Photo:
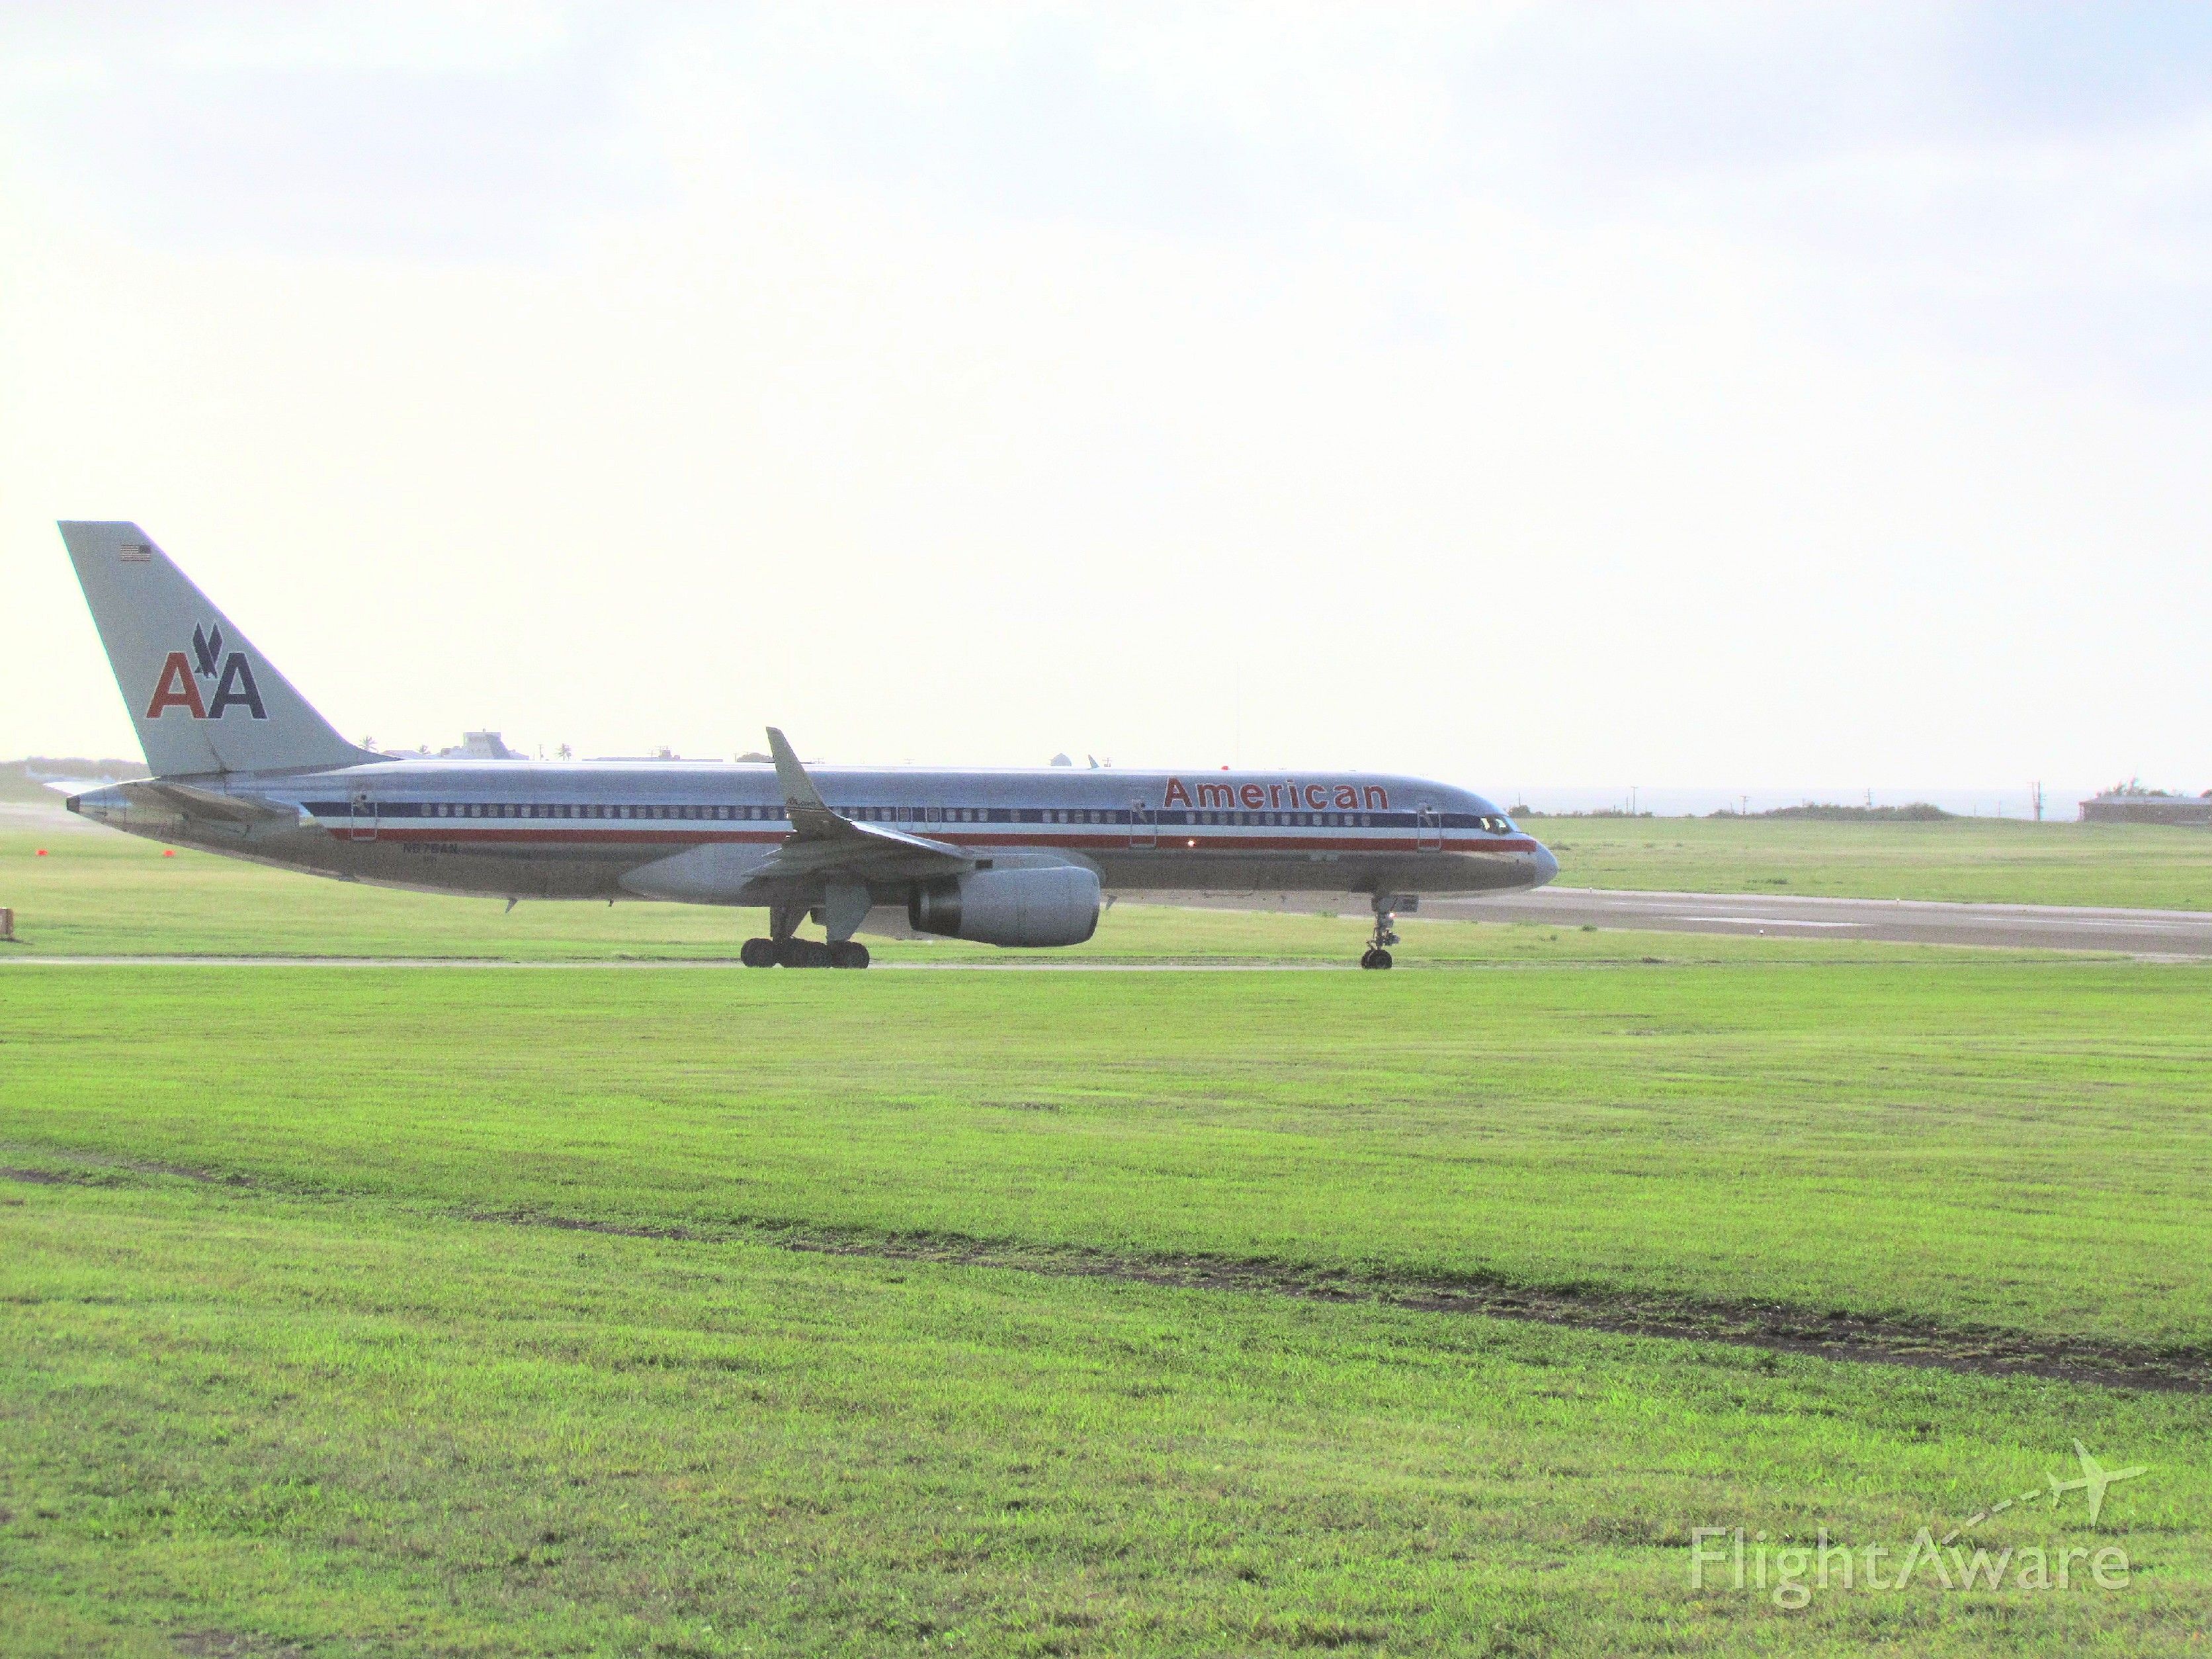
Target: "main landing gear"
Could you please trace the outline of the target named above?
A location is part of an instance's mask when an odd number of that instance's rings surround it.
[[[871,960],[868,948],[849,936],[866,911],[868,896],[864,886],[836,884],[831,889],[827,913],[815,911],[833,937],[827,942],[799,939],[795,931],[813,907],[796,902],[775,905],[770,911],[771,937],[749,939],[741,948],[740,959],[746,967],[866,969]]]
[[[740,959],[746,967],[866,969],[872,960],[866,946],[856,940],[829,943],[792,937],[780,941],[766,938],[748,939],[741,948]]]
[[[1393,965],[1393,957],[1388,947],[1401,942],[1395,930],[1395,909],[1401,903],[1410,909],[1418,901],[1408,902],[1395,896],[1377,894],[1371,902],[1376,920],[1369,946],[1360,958],[1359,964],[1363,969],[1389,969]]]

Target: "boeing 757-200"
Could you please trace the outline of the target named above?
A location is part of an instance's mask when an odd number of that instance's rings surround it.
[[[1553,856],[1480,795],[1414,777],[1361,774],[803,767],[780,731],[768,730],[773,763],[497,762],[387,757],[345,741],[135,524],[64,521],[60,528],[155,776],[71,795],[70,811],[132,834],[329,877],[425,890],[520,899],[659,900],[766,908],[769,931],[741,951],[749,966],[866,966],[857,932],[939,935],[1017,947],[1079,945],[1094,933],[1103,895],[1305,891],[1364,896],[1376,917],[1362,966],[1389,968],[1395,915],[1421,895],[1533,888],[1557,873]],[[827,939],[799,936],[811,918]]]

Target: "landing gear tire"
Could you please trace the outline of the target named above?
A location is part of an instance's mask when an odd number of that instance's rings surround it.
[[[866,945],[854,939],[829,945],[829,965],[836,969],[866,969],[870,964],[870,954]]]
[[[776,961],[778,965],[787,968],[817,968],[830,966],[830,949],[827,945],[816,941],[793,938],[775,943]]]
[[[1395,914],[1391,907],[1393,901],[1386,896],[1377,895],[1373,901],[1375,924],[1367,949],[1359,960],[1363,969],[1389,969],[1394,961],[1388,947],[1398,944],[1401,939],[1395,930]]]
[[[753,938],[745,941],[741,948],[740,960],[747,968],[767,968],[775,966],[778,959],[777,949],[774,940],[765,938]]]

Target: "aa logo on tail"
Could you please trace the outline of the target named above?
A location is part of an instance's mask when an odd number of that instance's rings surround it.
[[[246,655],[241,650],[223,654],[224,638],[218,624],[195,627],[190,654],[178,650],[168,653],[144,718],[155,720],[172,708],[183,708],[195,720],[222,720],[232,707],[244,708],[254,720],[268,718]],[[213,681],[212,695],[204,697],[200,681]]]

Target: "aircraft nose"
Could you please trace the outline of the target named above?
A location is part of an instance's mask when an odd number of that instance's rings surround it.
[[[1534,885],[1540,886],[1549,883],[1558,875],[1559,865],[1555,855],[1540,842],[1535,848],[1534,860],[1535,873]]]

